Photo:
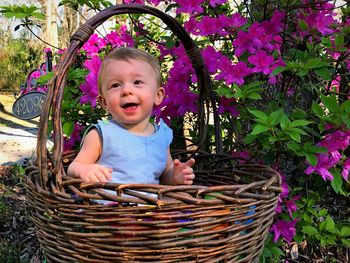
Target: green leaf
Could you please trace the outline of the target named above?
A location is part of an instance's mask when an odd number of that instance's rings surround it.
[[[336,48],[342,47],[344,44],[344,36],[341,34],[340,34],[336,36],[334,40],[334,41]]]
[[[45,15],[41,13],[32,13],[32,17],[33,16],[39,19],[44,20],[45,19]]]
[[[286,130],[290,128],[290,123],[291,123],[287,115],[284,115],[281,120],[280,123],[280,127],[281,125],[282,130]]]
[[[288,131],[291,131],[296,132],[302,135],[307,135],[304,131],[298,128],[289,128]]]
[[[63,131],[66,136],[70,136],[72,133],[74,129],[74,123],[72,122],[65,122],[63,125]]]
[[[350,236],[350,227],[344,226],[343,228],[342,226],[340,233],[341,237],[346,237]]]
[[[331,113],[337,113],[339,109],[339,106],[336,97],[334,95],[328,96],[321,95],[320,97],[323,104]]]
[[[259,119],[264,120],[266,122],[268,117],[264,112],[257,110],[253,110],[249,109],[249,112]]]
[[[341,104],[339,108],[339,111],[342,112],[350,112],[350,100],[347,100]]]
[[[311,59],[303,66],[307,69],[312,69],[324,67],[329,65],[325,62],[320,60],[322,59],[318,58],[314,58],[316,59]]]
[[[310,163],[310,165],[314,166],[314,168],[317,164],[318,160],[315,154],[307,153],[305,153],[306,160]]]
[[[341,176],[339,172],[332,172],[332,174],[334,178],[331,182],[331,185],[333,189],[337,194],[342,193],[343,193],[342,187],[343,183],[342,177]]]
[[[290,127],[305,126],[313,122],[305,120],[294,120],[296,121],[292,121],[290,124]]]
[[[275,246],[273,246],[272,248],[271,246],[271,251],[274,256],[274,258],[279,258],[279,257],[284,255],[284,253],[279,247]]]
[[[318,231],[315,227],[311,226],[303,226],[301,231],[306,234],[310,235],[314,235],[318,233]]]
[[[320,116],[319,117],[324,115],[324,111],[322,107],[317,103],[314,100],[312,103],[312,111],[316,116]]]
[[[253,129],[251,133],[252,135],[256,135],[264,132],[271,129],[270,128],[270,127],[260,124],[256,124]]]
[[[273,70],[271,74],[273,76],[274,76],[283,72],[289,69],[287,68],[289,67],[279,66]]]
[[[333,233],[335,229],[335,223],[333,219],[328,215],[326,218],[326,226],[325,230],[329,232]]]
[[[261,97],[259,93],[250,93],[247,97],[251,99],[255,99],[256,100],[261,99]]]
[[[309,146],[308,144],[305,144],[305,149],[307,149],[307,152],[314,153],[324,153],[328,151],[329,150],[325,147],[312,145]]]
[[[268,116],[268,120],[267,120],[272,126],[276,126],[281,120],[285,114],[284,113],[282,109],[280,109],[278,110],[273,112]]]
[[[341,239],[342,245],[343,243],[346,247],[350,248],[350,239],[346,239],[342,238]]]
[[[348,128],[350,128],[350,116],[346,115],[342,115],[341,118],[344,123],[347,127]]]
[[[322,40],[322,44],[323,44],[327,47],[331,47],[332,45],[332,43],[330,39],[325,37],[322,37],[321,40]]]
[[[327,216],[328,212],[328,209],[323,208],[323,210],[322,208],[319,212],[319,216],[321,217],[323,217]]]
[[[330,70],[326,67],[320,67],[322,68],[317,68],[313,69],[317,75],[326,80],[331,80],[331,74]]]
[[[301,19],[302,20],[299,20],[298,24],[300,28],[302,31],[306,31],[308,29],[308,25],[305,21]]]
[[[299,133],[295,131],[286,130],[285,132],[295,141],[299,142],[299,143],[301,142],[300,133]]]
[[[257,136],[252,134],[248,134],[244,139],[244,143],[247,144],[249,144],[253,142],[257,137]]]
[[[287,143],[287,148],[291,150],[296,154],[299,156],[301,156],[301,152],[300,145],[296,143],[293,141],[291,141],[288,145]]]

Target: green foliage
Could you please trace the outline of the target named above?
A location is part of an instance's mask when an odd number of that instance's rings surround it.
[[[280,248],[282,244],[281,240],[275,243],[272,239],[273,237],[271,233],[268,233],[265,243],[262,255],[260,257],[260,263],[276,263],[281,262],[280,259],[281,257],[285,255],[284,251]]]
[[[87,5],[91,10],[101,10],[108,7],[113,5],[111,1],[105,0],[92,0],[88,1],[84,0],[61,0],[59,4],[59,6],[63,5],[68,6],[74,9],[74,10],[78,10],[79,6]]]
[[[320,244],[321,246],[334,245],[340,244],[349,248],[350,242],[350,221],[335,221],[334,217],[330,213],[328,208],[321,205],[320,206],[322,198],[320,195],[319,191],[313,191],[309,190],[307,195],[303,196],[298,202],[298,210],[296,214],[300,218],[298,224],[299,226],[297,236],[296,234],[295,239],[298,243],[306,239],[311,244]]]
[[[7,44],[1,52],[0,50],[0,73],[1,71],[0,86],[1,90],[6,91],[19,91],[20,84],[25,82],[28,72],[37,67],[40,62],[42,52],[38,48],[38,47],[23,39],[10,39]]]

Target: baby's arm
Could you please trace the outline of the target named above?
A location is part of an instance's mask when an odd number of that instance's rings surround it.
[[[192,158],[190,159],[184,163],[182,163],[177,159],[173,160],[170,153],[170,151],[168,148],[168,153],[167,164],[165,169],[160,178],[160,182],[163,184],[170,185],[178,185],[182,184],[189,185],[193,184],[193,181],[195,177],[192,167],[196,161]]]
[[[108,182],[111,178],[111,174],[112,170],[96,163],[100,156],[101,152],[101,140],[99,135],[96,129],[92,129],[86,136],[81,149],[76,157],[73,161],[68,168],[68,175],[80,178],[87,182]]]

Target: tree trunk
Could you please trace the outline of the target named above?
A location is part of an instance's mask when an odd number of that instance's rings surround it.
[[[54,0],[38,0],[38,1],[42,6],[43,12],[45,13],[46,17],[45,23],[43,27],[43,39],[51,45],[55,47],[59,46],[58,41],[58,37],[57,16],[57,8],[56,4]]]
[[[69,40],[70,38],[77,29],[79,25],[78,18],[78,12],[69,7],[65,6],[64,7],[64,12],[63,29],[60,41],[64,47],[65,46],[69,43]]]

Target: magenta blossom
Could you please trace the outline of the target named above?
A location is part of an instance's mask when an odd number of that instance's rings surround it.
[[[243,151],[235,151],[231,153],[232,157],[237,158],[238,158],[238,163],[242,163],[240,164],[247,162],[245,161],[250,159],[250,153],[246,150]]]
[[[240,113],[237,109],[237,108],[234,104],[236,101],[236,99],[232,98],[221,97],[220,100],[218,111],[218,114],[222,114],[227,113],[231,114],[232,116],[236,118],[237,117],[241,114]]]
[[[272,34],[276,35],[280,33],[283,27],[283,19],[286,13],[278,10],[275,10],[272,17],[269,21],[264,21],[262,22],[262,26],[267,34],[272,35]]]
[[[295,235],[296,234],[296,230],[295,226],[298,220],[296,219],[295,219],[291,221],[278,220],[271,228],[270,231],[273,232],[274,236],[273,241],[276,242],[277,242],[280,237],[284,238],[288,243],[290,243]]]
[[[82,50],[85,50],[88,56],[90,57],[94,55],[98,54],[98,53],[100,49],[105,47],[106,45],[105,41],[103,41],[99,38],[97,34],[92,34],[87,42],[83,45]]]
[[[250,27],[248,31],[249,32],[240,31],[238,32],[237,37],[233,42],[234,47],[236,48],[235,50],[235,54],[238,58],[240,56],[245,52],[243,51],[247,51],[251,54],[254,54],[257,50],[261,49],[267,42],[264,42],[260,39],[264,37],[265,33],[264,29],[257,23],[253,23]]]
[[[342,177],[346,180],[348,180],[350,168],[350,158],[348,158],[343,162],[342,169]]]
[[[265,51],[261,50],[260,50],[256,52],[256,54],[249,57],[248,60],[251,64],[255,66],[252,70],[253,73],[261,72],[267,75],[271,73],[271,69],[270,67],[274,61],[274,58],[271,56],[267,55]]]
[[[314,172],[315,172],[322,176],[322,177],[324,181],[329,180],[333,180],[334,178],[332,174],[327,170],[333,167],[339,162],[341,158],[341,154],[337,151],[335,151],[328,154],[317,154],[318,161],[316,166],[313,166],[309,165],[309,167],[304,171],[306,174],[310,174]]]
[[[209,0],[209,2],[210,6],[215,7],[216,5],[220,5],[225,3],[229,0]]]
[[[201,33],[197,26],[198,26],[198,22],[199,23],[194,16],[191,16],[189,20],[188,21],[184,23],[184,28],[189,32],[194,35],[200,35]]]
[[[179,4],[179,6],[176,11],[177,14],[181,13],[181,12],[190,14],[195,13],[200,13],[204,10],[203,9],[201,6],[201,4],[206,0],[190,0],[192,1],[184,0],[175,0],[173,1]]]
[[[240,61],[236,64],[232,65],[231,61],[228,58],[224,57],[223,58],[221,62],[221,65],[219,65],[219,69],[222,71],[214,78],[217,80],[221,80],[221,79],[225,80],[226,84],[229,85],[233,83],[235,83],[238,85],[243,85],[244,83],[244,77],[248,76],[251,72],[247,65],[244,62]]]
[[[208,46],[202,51],[202,55],[203,57],[208,70],[210,74],[216,73],[220,66],[223,55],[220,51],[216,51],[213,46]]]
[[[97,82],[98,74],[101,63],[100,57],[96,55],[91,58],[91,60],[86,60],[84,63],[84,67],[89,70],[89,74],[86,77],[86,81],[80,87],[84,95],[80,98],[80,103],[83,104],[90,103],[94,108],[96,105],[96,101],[98,94],[98,89]]]
[[[73,146],[78,142],[82,140],[81,135],[80,135],[84,127],[76,123],[75,122],[74,127],[72,134],[71,134],[69,139],[65,138],[64,139],[64,145],[63,149],[65,153],[66,152],[73,149]]]

